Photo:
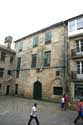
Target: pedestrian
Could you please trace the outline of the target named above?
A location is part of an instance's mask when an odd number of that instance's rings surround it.
[[[37,103],[34,103],[34,106],[33,104],[32,108],[29,120],[28,125],[31,125],[31,122],[34,118],[37,124],[38,125],[39,125],[39,121],[37,115]]]
[[[62,96],[61,101],[61,109],[64,110],[65,108],[65,98],[66,97]]]
[[[83,100],[81,98],[80,101],[78,103],[78,114],[75,120],[74,121],[75,124],[77,122],[79,118],[82,118],[83,121],[82,110],[83,104]]]
[[[70,102],[70,98],[67,94],[65,97],[65,109],[68,109]]]

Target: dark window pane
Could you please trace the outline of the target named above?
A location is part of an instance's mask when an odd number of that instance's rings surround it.
[[[63,91],[63,88],[61,87],[53,87],[53,94],[56,95],[62,95]]]
[[[20,56],[17,60],[17,69],[20,69],[21,62],[21,58]]]
[[[0,68],[0,77],[3,77],[4,69],[2,68]]]
[[[16,78],[19,78],[19,72],[21,71],[17,70],[16,73]]]
[[[11,75],[12,71],[11,73],[11,70],[8,70],[8,75]]]
[[[5,61],[6,53],[5,52],[1,52],[1,61]]]
[[[44,66],[50,66],[51,53],[50,51],[46,52],[44,54]]]
[[[56,76],[59,76],[60,72],[58,71],[56,71]]]
[[[78,98],[82,98],[83,96],[83,85],[79,84],[75,84],[75,97]]]
[[[77,73],[80,74],[80,62],[77,62]]]
[[[2,86],[2,85],[1,83],[0,86],[0,90]]]
[[[46,32],[45,35],[45,44],[47,44],[51,42],[52,34],[51,32]]]
[[[10,63],[13,63],[13,56],[11,56],[10,59]]]
[[[36,67],[36,66],[37,54],[33,54],[32,57],[32,67]]]

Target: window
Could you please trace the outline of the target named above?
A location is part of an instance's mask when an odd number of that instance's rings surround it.
[[[75,97],[78,98],[82,98],[83,96],[83,85],[78,83],[79,84],[75,84]]]
[[[61,87],[53,87],[53,94],[56,95],[62,95],[63,91],[63,88]]]
[[[5,61],[6,53],[5,52],[1,52],[1,61]]]
[[[77,52],[82,52],[83,50],[83,39],[79,40],[76,41]]]
[[[21,71],[17,70],[16,73],[16,78],[19,78],[19,72]]]
[[[51,43],[52,33],[53,32],[46,32],[45,35],[45,44]]]
[[[56,71],[56,76],[59,76],[60,74],[60,72],[58,71]]]
[[[3,77],[4,69],[5,68],[0,68],[0,77]]]
[[[17,69],[20,70],[21,61],[21,57],[18,57],[17,62]]]
[[[47,52],[45,52],[44,55],[44,66],[50,66],[50,64],[51,52],[49,51]]]
[[[82,52],[83,50],[83,39],[79,40],[76,41],[77,52]]]
[[[79,18],[77,20],[77,29],[79,29],[83,28],[83,17]]]
[[[40,37],[36,36],[33,38],[33,47],[37,47],[38,46],[38,42],[39,38]]]
[[[79,74],[83,74],[83,61],[79,62],[77,62],[77,73]]]
[[[69,22],[69,27],[68,25],[69,28],[69,32],[71,32],[75,31],[75,20],[73,20]]]
[[[8,70],[8,75],[11,75],[12,71],[11,73],[11,70]]]
[[[23,48],[23,42],[22,41],[17,43],[16,44],[15,46],[18,51],[21,52]]]
[[[10,56],[10,63],[13,63],[13,56]]]
[[[2,86],[2,85],[1,83],[0,86],[0,90]]]
[[[32,57],[32,67],[36,67],[37,55],[38,54],[33,54]]]
[[[19,78],[20,67],[21,63],[21,57],[18,57],[17,62],[17,69],[16,74],[16,78]]]

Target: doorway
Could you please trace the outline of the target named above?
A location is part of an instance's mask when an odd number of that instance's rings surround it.
[[[33,91],[33,98],[36,99],[41,100],[42,96],[42,84],[38,81],[37,80],[34,84]]]
[[[15,84],[15,95],[19,94],[18,93],[18,84]]]
[[[6,95],[9,95],[10,89],[10,85],[7,85],[6,91]]]

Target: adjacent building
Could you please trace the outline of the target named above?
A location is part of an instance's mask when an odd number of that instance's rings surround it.
[[[15,51],[11,49],[12,38],[13,37],[9,36],[5,38],[5,43],[4,41],[5,45],[3,46],[4,45],[0,45],[0,95],[7,95],[12,94],[10,95],[15,94],[15,87],[14,82],[13,71],[15,68],[15,55],[16,55]]]
[[[78,98],[82,96],[83,96],[83,14],[78,16],[77,16],[68,20],[67,19],[68,32],[68,36],[69,50],[68,48],[69,52],[68,58],[69,64],[69,83],[71,96],[74,98]]]

